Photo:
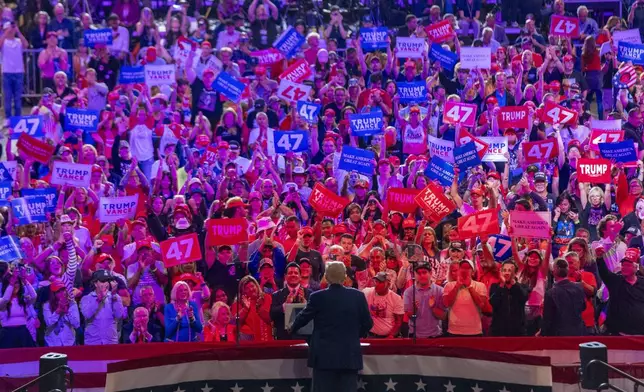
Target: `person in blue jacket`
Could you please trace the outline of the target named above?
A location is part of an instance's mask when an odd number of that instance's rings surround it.
[[[165,340],[175,342],[186,342],[197,341],[203,329],[203,324],[197,304],[189,300],[191,297],[191,291],[187,283],[179,280],[174,286],[171,292],[171,303],[166,306],[164,311],[165,319]]]

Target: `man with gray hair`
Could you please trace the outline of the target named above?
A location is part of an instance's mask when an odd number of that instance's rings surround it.
[[[331,261],[326,264],[325,277],[329,284],[328,288],[311,294],[305,309],[298,314],[292,325],[288,328],[288,332],[296,332],[313,320],[313,333],[308,341],[309,347],[308,366],[313,369],[312,385],[311,390],[315,392],[356,392],[357,375],[363,366],[360,338],[366,336],[373,326],[373,321],[370,314],[366,298],[360,291],[342,286],[346,277],[346,267],[344,263],[337,261]]]

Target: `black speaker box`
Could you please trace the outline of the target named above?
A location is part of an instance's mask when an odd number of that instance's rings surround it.
[[[579,345],[581,368],[581,386],[586,389],[597,390],[601,384],[608,383],[608,368],[598,363],[588,366],[589,362],[596,359],[608,364],[607,352],[607,348],[604,344],[597,342],[587,342]]]

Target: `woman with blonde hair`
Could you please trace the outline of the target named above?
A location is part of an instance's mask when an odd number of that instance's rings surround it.
[[[174,286],[171,292],[171,302],[164,307],[165,329],[165,340],[172,342],[186,342],[197,341],[203,329],[202,320],[197,304],[190,300],[192,294],[189,285],[183,281],[179,281]]]
[[[273,340],[270,310],[272,300],[271,296],[264,293],[261,289],[258,282],[251,276],[244,276],[239,283],[238,292],[241,296],[236,299],[231,309],[232,313],[236,314],[239,310],[239,339],[243,341],[271,341]]]
[[[231,308],[225,303],[220,301],[213,304],[211,311],[211,317],[204,329],[204,342],[230,342],[235,340],[235,328],[234,324],[231,324],[232,317]]]
[[[600,239],[597,233],[597,226],[603,217],[607,215],[610,211],[612,202],[610,194],[610,184],[606,184],[606,188],[604,192],[599,186],[592,187],[588,192],[589,183],[579,183],[581,206],[580,218],[581,226],[589,230],[591,237],[590,242],[595,241]]]

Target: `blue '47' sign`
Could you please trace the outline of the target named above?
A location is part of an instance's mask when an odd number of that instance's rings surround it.
[[[321,105],[303,101],[297,101],[297,111],[299,116],[304,119],[307,123],[312,124],[317,124],[319,114],[321,109]]]
[[[26,133],[28,135],[36,138],[40,138],[44,137],[43,127],[43,123],[44,117],[40,116],[14,116],[10,118],[10,126],[13,130],[12,139],[18,139],[22,133]]]
[[[290,151],[295,152],[305,152],[309,150],[308,141],[308,135],[306,131],[288,131],[284,132],[280,131],[274,131],[273,136],[275,153],[280,154],[285,154]]]

